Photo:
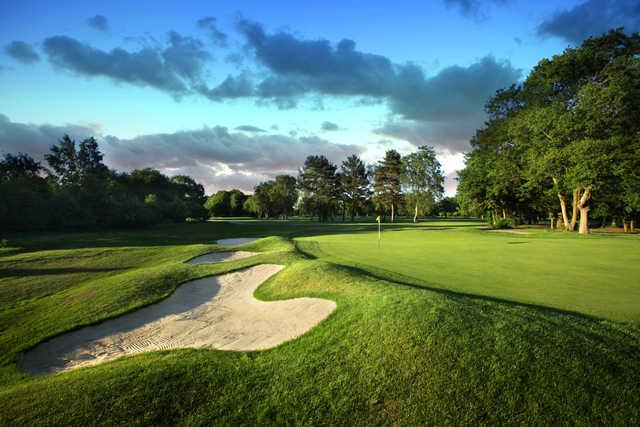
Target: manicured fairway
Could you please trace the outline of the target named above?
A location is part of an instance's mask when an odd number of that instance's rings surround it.
[[[104,424],[335,424],[584,424],[631,425],[640,423],[640,330],[638,326],[638,237],[591,236],[586,238],[540,232],[530,236],[497,235],[477,230],[478,224],[456,222],[398,225],[383,236],[382,257],[377,256],[373,224],[321,224],[306,222],[249,222],[242,224],[188,224],[128,232],[11,236],[9,247],[0,253],[0,425],[29,424],[65,425]],[[31,377],[15,367],[21,352],[52,335],[135,309],[163,298],[185,281],[261,263],[283,264],[286,268],[256,290],[257,299],[272,300],[306,296],[335,300],[337,308],[329,318],[303,336],[271,350],[247,353],[189,349],[142,354],[57,375]],[[216,264],[188,265],[185,260],[219,248],[211,245],[217,238],[275,236],[242,246],[243,250],[262,253],[256,257]],[[557,251],[566,254],[564,260],[557,259]],[[490,285],[482,286],[483,281],[493,277]]]
[[[450,228],[431,225],[422,229],[386,232],[379,248],[376,233],[361,233],[348,236],[334,235],[307,237],[299,239],[299,248],[323,260],[359,268],[374,275],[409,284],[550,307],[611,319],[640,322],[640,236],[613,236],[593,235],[588,237],[532,230],[530,235],[515,235],[503,233],[494,233],[473,228]]]

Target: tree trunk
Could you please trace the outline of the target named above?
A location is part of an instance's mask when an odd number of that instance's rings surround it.
[[[588,226],[588,213],[590,209],[587,205],[587,207],[579,207],[580,217],[579,230],[579,234],[588,234],[589,231]]]
[[[629,229],[627,220],[625,218],[623,221],[623,227],[624,233],[628,233],[628,229]]]
[[[415,206],[413,222],[416,223],[417,223],[418,211],[418,202],[416,202]]]
[[[634,220],[631,220],[630,223],[630,232],[633,233],[635,232],[635,224]]]
[[[502,217],[503,219],[507,219],[507,214],[505,209],[503,207],[502,212]]]
[[[559,216],[557,220],[557,222],[556,229],[560,229],[562,224],[562,218]]]
[[[579,201],[581,189],[582,188],[578,187],[573,191],[572,210],[572,216],[570,226],[570,231],[574,231],[578,218]]]
[[[577,206],[580,212],[580,217],[579,234],[588,234],[589,231],[588,226],[588,213],[590,208],[587,204],[590,198],[590,188],[586,188],[582,196],[577,204]]]
[[[558,185],[558,181],[556,177],[552,177],[553,182],[556,187],[557,191],[557,195],[560,202],[561,209],[564,226],[565,231],[568,231],[570,226],[568,218],[566,204],[566,200],[564,196],[560,190]]]
[[[561,194],[563,193],[558,192],[558,199],[559,197],[561,207],[562,217],[563,222],[565,231],[570,231],[570,227],[571,227],[568,219],[566,203],[565,197]]]
[[[394,223],[395,221],[395,203],[391,203],[391,222]]]
[[[550,229],[553,230],[554,230],[554,224],[555,217],[553,213],[551,212],[549,213],[550,223]]]

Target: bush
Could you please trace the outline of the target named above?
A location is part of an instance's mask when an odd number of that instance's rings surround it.
[[[508,229],[513,228],[513,221],[509,219],[505,219],[501,218],[496,221],[494,225],[494,228],[499,229]]]

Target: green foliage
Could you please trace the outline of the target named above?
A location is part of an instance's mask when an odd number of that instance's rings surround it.
[[[623,216],[637,219],[640,213],[635,202],[638,186],[637,159],[640,146],[640,35],[627,36],[622,30],[616,30],[597,38],[590,38],[577,48],[570,48],[550,59],[541,60],[522,85],[500,91],[486,104],[490,119],[485,128],[478,131],[471,142],[474,150],[466,155],[466,168],[459,172],[460,180],[458,191],[467,211],[484,211],[503,212],[519,220],[540,221],[558,213],[563,202],[571,209],[572,203],[580,209],[580,217],[586,221],[589,210],[604,222],[611,217]]]
[[[398,207],[402,201],[402,190],[401,186],[404,172],[404,168],[400,154],[394,150],[388,150],[385,154],[385,156],[381,163],[375,168],[374,175],[374,197],[378,205],[391,211],[392,223],[395,219],[395,215]]]
[[[43,168],[35,159],[23,154],[7,154],[0,163],[0,229],[4,231],[62,229],[81,229],[101,227],[136,227],[163,222],[182,222],[186,218],[201,219],[208,216],[203,206],[204,188],[188,176],[177,176],[170,179],[156,170],[150,168],[119,174],[108,169],[102,162],[103,157],[96,140],[92,138],[85,139],[76,147],[75,141],[65,135],[46,157],[52,171]]]
[[[340,187],[342,199],[349,214],[353,222],[355,216],[362,213],[371,194],[369,179],[369,174],[364,163],[356,154],[350,156],[342,162],[340,174]]]
[[[493,227],[496,229],[508,229],[513,228],[513,221],[507,218],[499,218],[494,222]]]
[[[213,195],[208,198],[204,205],[205,209],[207,209],[211,216],[231,216],[232,211],[231,208],[231,195],[229,191],[220,190]]]
[[[336,174],[337,167],[333,164],[325,157],[321,155],[319,156],[313,155],[307,157],[299,175],[298,182],[299,187],[302,193],[302,204],[304,211],[314,216],[317,216],[320,221],[326,221],[333,217],[337,209],[338,202],[340,198],[339,189],[339,178]]]
[[[406,187],[405,196],[409,208],[414,207],[415,218],[422,212],[427,214],[433,212],[436,202],[441,199],[444,193],[444,174],[433,147],[423,146],[416,151],[407,155],[402,158],[403,168],[402,183]]]

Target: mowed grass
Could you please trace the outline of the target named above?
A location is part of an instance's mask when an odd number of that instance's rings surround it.
[[[640,418],[640,331],[636,323],[607,319],[625,319],[629,314],[593,317],[591,313],[545,303],[520,304],[520,295],[504,294],[510,280],[486,293],[471,288],[474,282],[458,282],[468,264],[471,275],[496,273],[497,279],[509,276],[496,255],[508,241],[531,240],[529,244],[512,245],[520,250],[538,241],[569,248],[592,243],[603,246],[583,258],[585,265],[601,263],[602,253],[619,244],[637,248],[638,240],[610,237],[579,239],[561,233],[520,237],[488,234],[467,223],[435,223],[395,226],[396,231],[384,235],[383,250],[390,250],[392,239],[405,240],[407,257],[420,252],[420,265],[410,270],[397,259],[395,267],[386,257],[373,258],[366,244],[374,236],[371,225],[249,222],[245,224],[189,224],[138,231],[13,237],[13,247],[0,256],[2,303],[0,315],[0,425],[33,424],[62,425],[105,424],[201,425],[222,424],[498,424],[639,424]],[[16,370],[20,353],[46,337],[157,301],[188,280],[266,262],[285,264],[286,268],[258,289],[256,296],[267,301],[308,295],[337,301],[337,311],[305,335],[268,351],[244,353],[194,349],[148,353],[58,375],[31,377]],[[230,263],[190,266],[182,261],[220,247],[210,245],[218,237],[274,236],[242,247],[262,254]],[[517,273],[534,284],[538,263],[520,263]],[[443,249],[435,256],[419,239],[437,234]],[[464,258],[436,275],[448,253]],[[628,278],[629,300],[637,286],[637,275]],[[622,273],[611,268],[612,281]]]
[[[385,231],[378,247],[377,233],[360,233],[352,235],[347,239],[340,235],[328,235],[299,238],[298,248],[323,260],[360,269],[370,274],[402,283],[560,309],[614,320],[640,322],[640,238],[636,235],[605,236],[601,235],[584,236],[530,229],[531,236],[491,232],[474,228],[426,227],[422,229]]]

